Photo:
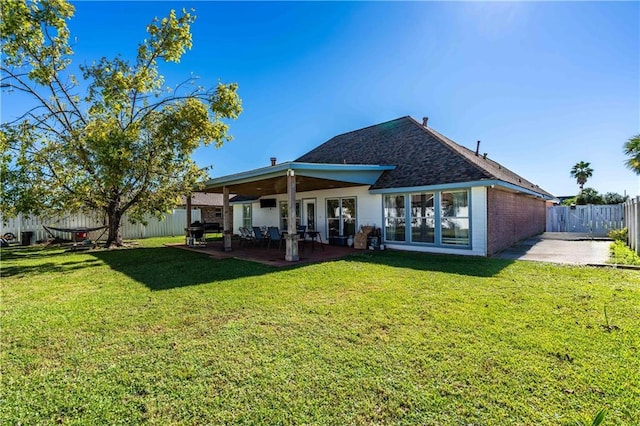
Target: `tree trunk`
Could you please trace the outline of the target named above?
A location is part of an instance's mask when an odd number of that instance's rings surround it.
[[[117,199],[110,202],[106,212],[108,221],[108,235],[105,247],[119,247],[123,245],[122,236],[120,230],[120,226],[122,215],[120,207],[120,200],[118,196]]]

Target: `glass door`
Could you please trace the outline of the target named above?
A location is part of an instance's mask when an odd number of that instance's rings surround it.
[[[316,218],[315,199],[311,199],[309,200],[303,200],[302,225],[304,225],[308,228],[306,229],[316,231]]]

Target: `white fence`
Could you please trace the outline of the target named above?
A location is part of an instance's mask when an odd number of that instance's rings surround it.
[[[22,232],[33,232],[32,242],[43,240],[49,237],[42,225],[60,228],[96,227],[104,225],[102,216],[95,216],[80,214],[59,218],[51,218],[25,217],[19,214],[16,218],[4,220],[0,217],[0,235],[10,232],[20,239]],[[165,215],[160,221],[154,217],[147,217],[147,225],[130,223],[126,215],[121,219],[121,231],[123,239],[135,239],[149,237],[183,235],[186,225],[186,209],[174,209],[172,213]],[[201,220],[201,213],[199,209],[192,209],[192,221]],[[53,231],[54,235],[63,238],[70,238],[68,233]],[[90,238],[97,238],[102,231],[94,231],[90,234]]]
[[[623,208],[621,203],[616,205],[590,205],[568,206],[552,206],[547,209],[547,217],[546,232],[564,232],[587,233],[593,236],[606,236],[610,230],[623,228]]]
[[[629,200],[623,204],[624,214],[624,225],[628,230],[628,245],[640,255],[640,196]]]

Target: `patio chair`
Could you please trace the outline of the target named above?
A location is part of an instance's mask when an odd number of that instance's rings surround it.
[[[240,243],[243,247],[245,243],[250,242],[255,243],[255,238],[252,232],[248,228],[244,227],[239,227],[240,237]]]
[[[278,248],[281,249],[282,245],[282,238],[279,229],[276,227],[268,227],[268,238],[269,236],[267,248],[270,248],[271,243],[274,242],[278,242]]]
[[[297,228],[298,240],[300,244],[299,246],[302,251],[306,242],[306,228],[308,228],[304,225],[298,225]]]
[[[266,238],[266,235],[261,231],[263,230],[259,227],[256,226],[252,227],[255,238],[256,243],[262,246],[263,242],[265,242]]]

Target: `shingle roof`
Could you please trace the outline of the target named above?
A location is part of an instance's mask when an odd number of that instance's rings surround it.
[[[193,192],[191,198],[192,196],[191,205],[194,206],[223,206],[223,198],[222,194],[211,193],[197,192]],[[186,198],[182,195],[182,205],[186,205]]]
[[[430,128],[426,128],[409,116],[400,118],[336,136],[294,161],[299,162],[341,164],[367,164],[396,165],[394,170],[384,172],[371,189],[381,189],[425,186],[486,180],[500,180],[546,196],[554,197],[539,187],[494,161],[481,155],[476,156],[474,152],[454,142]]]

